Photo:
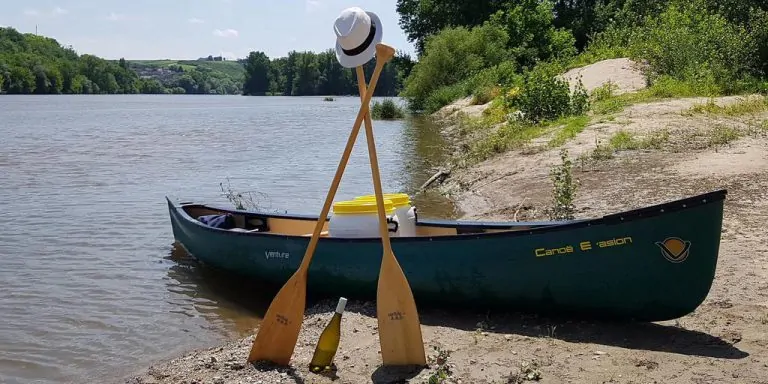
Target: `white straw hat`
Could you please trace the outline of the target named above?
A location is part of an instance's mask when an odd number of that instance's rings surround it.
[[[380,19],[374,12],[367,12],[358,7],[352,7],[343,10],[334,23],[334,31],[337,37],[335,49],[337,58],[340,64],[346,68],[352,68],[363,65],[374,57],[376,45],[381,42],[383,30]]]

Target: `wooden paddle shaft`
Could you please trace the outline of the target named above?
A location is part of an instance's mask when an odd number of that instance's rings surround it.
[[[383,199],[383,193],[381,185],[379,168],[378,166],[375,142],[372,130],[372,123],[370,113],[366,113],[364,117],[368,149],[375,195],[377,206],[380,236],[381,236],[384,249],[384,253],[392,253],[391,246],[389,239],[388,228]],[[365,77],[363,68],[359,66],[356,70],[358,79],[358,87],[361,94],[365,88]]]
[[[327,196],[310,241],[299,269],[305,273],[310,263],[326,218],[330,210],[331,205],[349,158],[363,121],[363,117],[368,115],[369,104],[373,94],[383,67],[385,63],[391,59],[392,55],[381,57],[377,54],[376,65],[371,82],[365,94],[361,108],[360,108],[338,167]],[[362,66],[357,66],[358,69],[362,70]],[[377,53],[379,49],[377,44]]]
[[[356,140],[363,118],[369,112],[367,107],[384,64],[391,59],[395,50],[383,44],[377,44],[376,66],[371,84],[365,95],[365,102],[360,109],[328,194],[311,239],[299,268],[283,286],[274,298],[263,318],[249,354],[247,361],[267,360],[280,365],[287,365],[293,353],[303,319],[306,297],[307,271],[321,232],[353,146]],[[384,54],[377,54],[382,50]]]
[[[379,220],[379,225],[383,247],[383,254],[377,290],[377,316],[382,358],[384,365],[426,365],[426,358],[417,308],[409,284],[392,251],[387,229],[382,190],[370,113],[365,115],[366,133],[374,190],[376,196]],[[365,77],[362,68],[357,68],[358,86],[362,93],[365,82]]]

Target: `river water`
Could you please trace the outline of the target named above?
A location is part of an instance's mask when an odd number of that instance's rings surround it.
[[[116,95],[112,96],[0,96],[0,205],[3,213],[0,234],[0,383],[78,383],[110,381],[141,369],[154,361],[251,333],[270,298],[259,297],[251,282],[238,281],[201,267],[174,244],[164,196],[230,205],[222,193],[220,182],[236,191],[256,191],[255,201],[264,208],[319,214],[359,107],[358,97],[342,97],[327,103],[320,97],[281,97]],[[373,121],[384,191],[413,193],[445,161],[444,144],[436,128],[422,120],[409,119],[402,121]],[[339,200],[373,192],[363,127],[335,198]],[[435,193],[416,195],[415,203],[424,217],[453,217],[452,207]]]

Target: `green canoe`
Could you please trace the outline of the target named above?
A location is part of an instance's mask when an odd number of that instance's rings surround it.
[[[591,219],[562,222],[474,222],[418,219],[416,237],[391,237],[392,248],[420,305],[456,306],[642,321],[660,321],[681,317],[695,310],[707,296],[714,277],[718,256],[726,191],[720,190],[679,200]],[[205,264],[280,286],[293,274],[301,262],[318,216],[268,213],[228,209],[195,203],[175,203],[167,198],[174,238],[194,257]],[[375,299],[382,251],[380,238],[352,238],[320,237],[309,271],[307,293]],[[230,214],[237,229],[225,229],[204,224],[198,216]]]

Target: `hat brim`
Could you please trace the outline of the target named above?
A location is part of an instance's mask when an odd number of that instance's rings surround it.
[[[352,56],[346,55],[337,38],[335,48],[337,59],[342,66],[346,68],[353,68],[364,65],[374,57],[376,52],[376,45],[382,41],[383,27],[379,17],[374,12],[366,11],[372,21],[376,26],[376,31],[373,39],[370,45],[362,53]]]

